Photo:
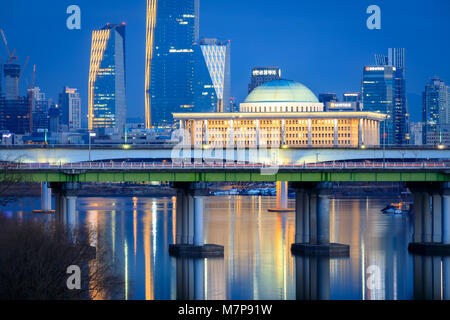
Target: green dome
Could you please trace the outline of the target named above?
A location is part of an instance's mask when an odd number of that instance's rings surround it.
[[[318,103],[319,101],[313,92],[308,88],[299,82],[287,80],[276,80],[264,84],[255,88],[248,96],[245,101],[245,103],[272,102],[303,102]]]

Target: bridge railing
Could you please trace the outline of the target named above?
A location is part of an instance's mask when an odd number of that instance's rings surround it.
[[[428,161],[426,162],[343,162],[321,163],[282,164],[259,164],[237,163],[165,163],[143,162],[93,162],[62,164],[36,163],[19,163],[15,164],[7,163],[0,163],[0,168],[12,170],[61,170],[65,169],[84,170],[142,170],[151,169],[155,170],[160,169],[187,169],[191,170],[206,169],[252,169],[271,168],[276,167],[282,169],[306,169],[317,170],[330,169],[334,170],[343,169],[450,169],[450,161],[434,162]]]

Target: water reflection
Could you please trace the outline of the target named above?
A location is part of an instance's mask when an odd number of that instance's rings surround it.
[[[295,215],[269,213],[268,208],[276,206],[276,197],[254,197],[230,196],[208,198],[206,202],[205,219],[205,241],[225,246],[225,255],[223,259],[183,260],[169,257],[168,246],[175,241],[175,198],[79,198],[77,204],[76,224],[87,226],[91,232],[91,242],[93,246],[100,244],[109,247],[112,255],[104,258],[113,264],[126,283],[123,294],[128,299],[347,299],[450,299],[449,258],[426,258],[409,255],[407,247],[412,235],[411,217],[400,215],[385,215],[379,212],[389,200],[364,199],[360,200],[330,200],[330,238],[332,242],[351,244],[350,258],[329,260],[292,257],[289,246],[294,242],[295,228]],[[40,206],[39,198],[25,198],[17,203],[12,203],[3,209],[10,216],[19,219],[39,218],[30,212]],[[293,199],[289,199],[289,207],[293,207]],[[48,220],[50,216],[39,216]]]

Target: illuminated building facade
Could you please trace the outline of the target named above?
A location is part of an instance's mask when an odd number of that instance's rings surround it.
[[[252,69],[251,81],[248,87],[248,93],[250,93],[257,87],[271,81],[280,80],[281,78],[281,69],[277,67],[256,67]]]
[[[276,80],[255,88],[241,105],[239,113],[184,113],[174,114],[174,118],[179,122],[180,128],[188,131],[191,139],[191,144],[196,146],[207,145],[215,147],[235,146],[248,147],[297,147],[301,148],[322,147],[332,148],[341,147],[377,146],[380,142],[380,122],[385,119],[385,115],[373,112],[324,112],[324,106],[307,87],[298,82],[285,80]]]
[[[433,145],[440,140],[440,136],[449,131],[448,129],[450,125],[450,99],[449,86],[445,84],[446,83],[437,77],[431,79],[426,85],[423,94],[423,122],[424,126],[423,131],[423,143]]]
[[[394,97],[395,91],[394,80],[396,68],[392,66],[368,66],[364,68],[362,86],[362,95],[364,111],[374,112],[387,115],[387,118],[381,129],[381,144],[391,145],[395,144],[395,129],[394,122],[395,118]]]
[[[81,98],[77,89],[66,87],[64,87],[62,93],[59,94],[59,108],[61,111],[61,115],[60,124],[67,125],[69,130],[77,130],[82,128]]]
[[[406,48],[389,48],[387,56],[380,54],[375,55],[376,65],[380,67],[387,66],[391,66],[395,68],[394,72],[393,115],[392,113],[393,119],[393,143],[399,145],[410,143],[410,137],[409,126],[410,118],[406,92]]]
[[[343,98],[343,102],[360,102],[361,100],[361,95],[358,91],[357,93],[347,92],[349,93],[344,93]]]
[[[194,107],[194,70],[195,66],[194,43],[199,39],[199,0],[147,0],[146,66],[145,87],[146,128],[171,126],[173,122],[172,113],[177,112],[192,111]]]
[[[215,39],[205,39],[200,40],[199,44],[194,47],[196,64],[194,82],[194,104],[196,112],[228,112],[230,108],[229,104],[230,96],[230,41],[222,41]]]
[[[108,24],[100,30],[93,31],[92,38],[89,81],[89,112],[88,116],[89,130],[113,128],[116,133],[123,133],[125,129],[126,117],[126,101],[125,78],[125,23],[120,24]]]

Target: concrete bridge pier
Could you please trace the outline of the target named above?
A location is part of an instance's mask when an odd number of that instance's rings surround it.
[[[330,227],[329,208],[330,190],[328,184],[306,183],[300,183],[298,184],[293,184],[296,194],[296,233],[295,242],[291,247],[291,252],[295,255],[324,256],[333,257],[344,257],[349,256],[350,248],[348,245],[334,243],[330,243]]]
[[[169,253],[174,256],[194,258],[219,257],[223,257],[224,253],[224,247],[212,244],[204,244],[204,197],[206,196],[204,184],[200,183],[175,183],[171,186],[177,190],[176,203],[176,244],[169,244]]]
[[[75,231],[77,226],[76,211],[76,206],[77,196],[80,186],[78,183],[52,183],[51,187],[55,196],[55,211],[56,221],[63,224],[67,226],[71,232]]]
[[[50,187],[48,182],[41,182],[41,209],[39,210],[33,210],[33,213],[46,213],[50,214],[55,212],[52,208],[52,190]]]
[[[409,244],[409,251],[412,253],[427,255],[450,255],[450,185],[448,182],[444,183],[428,183],[410,183],[408,186],[413,194],[414,200],[413,208],[414,216],[414,229],[413,242]]]

